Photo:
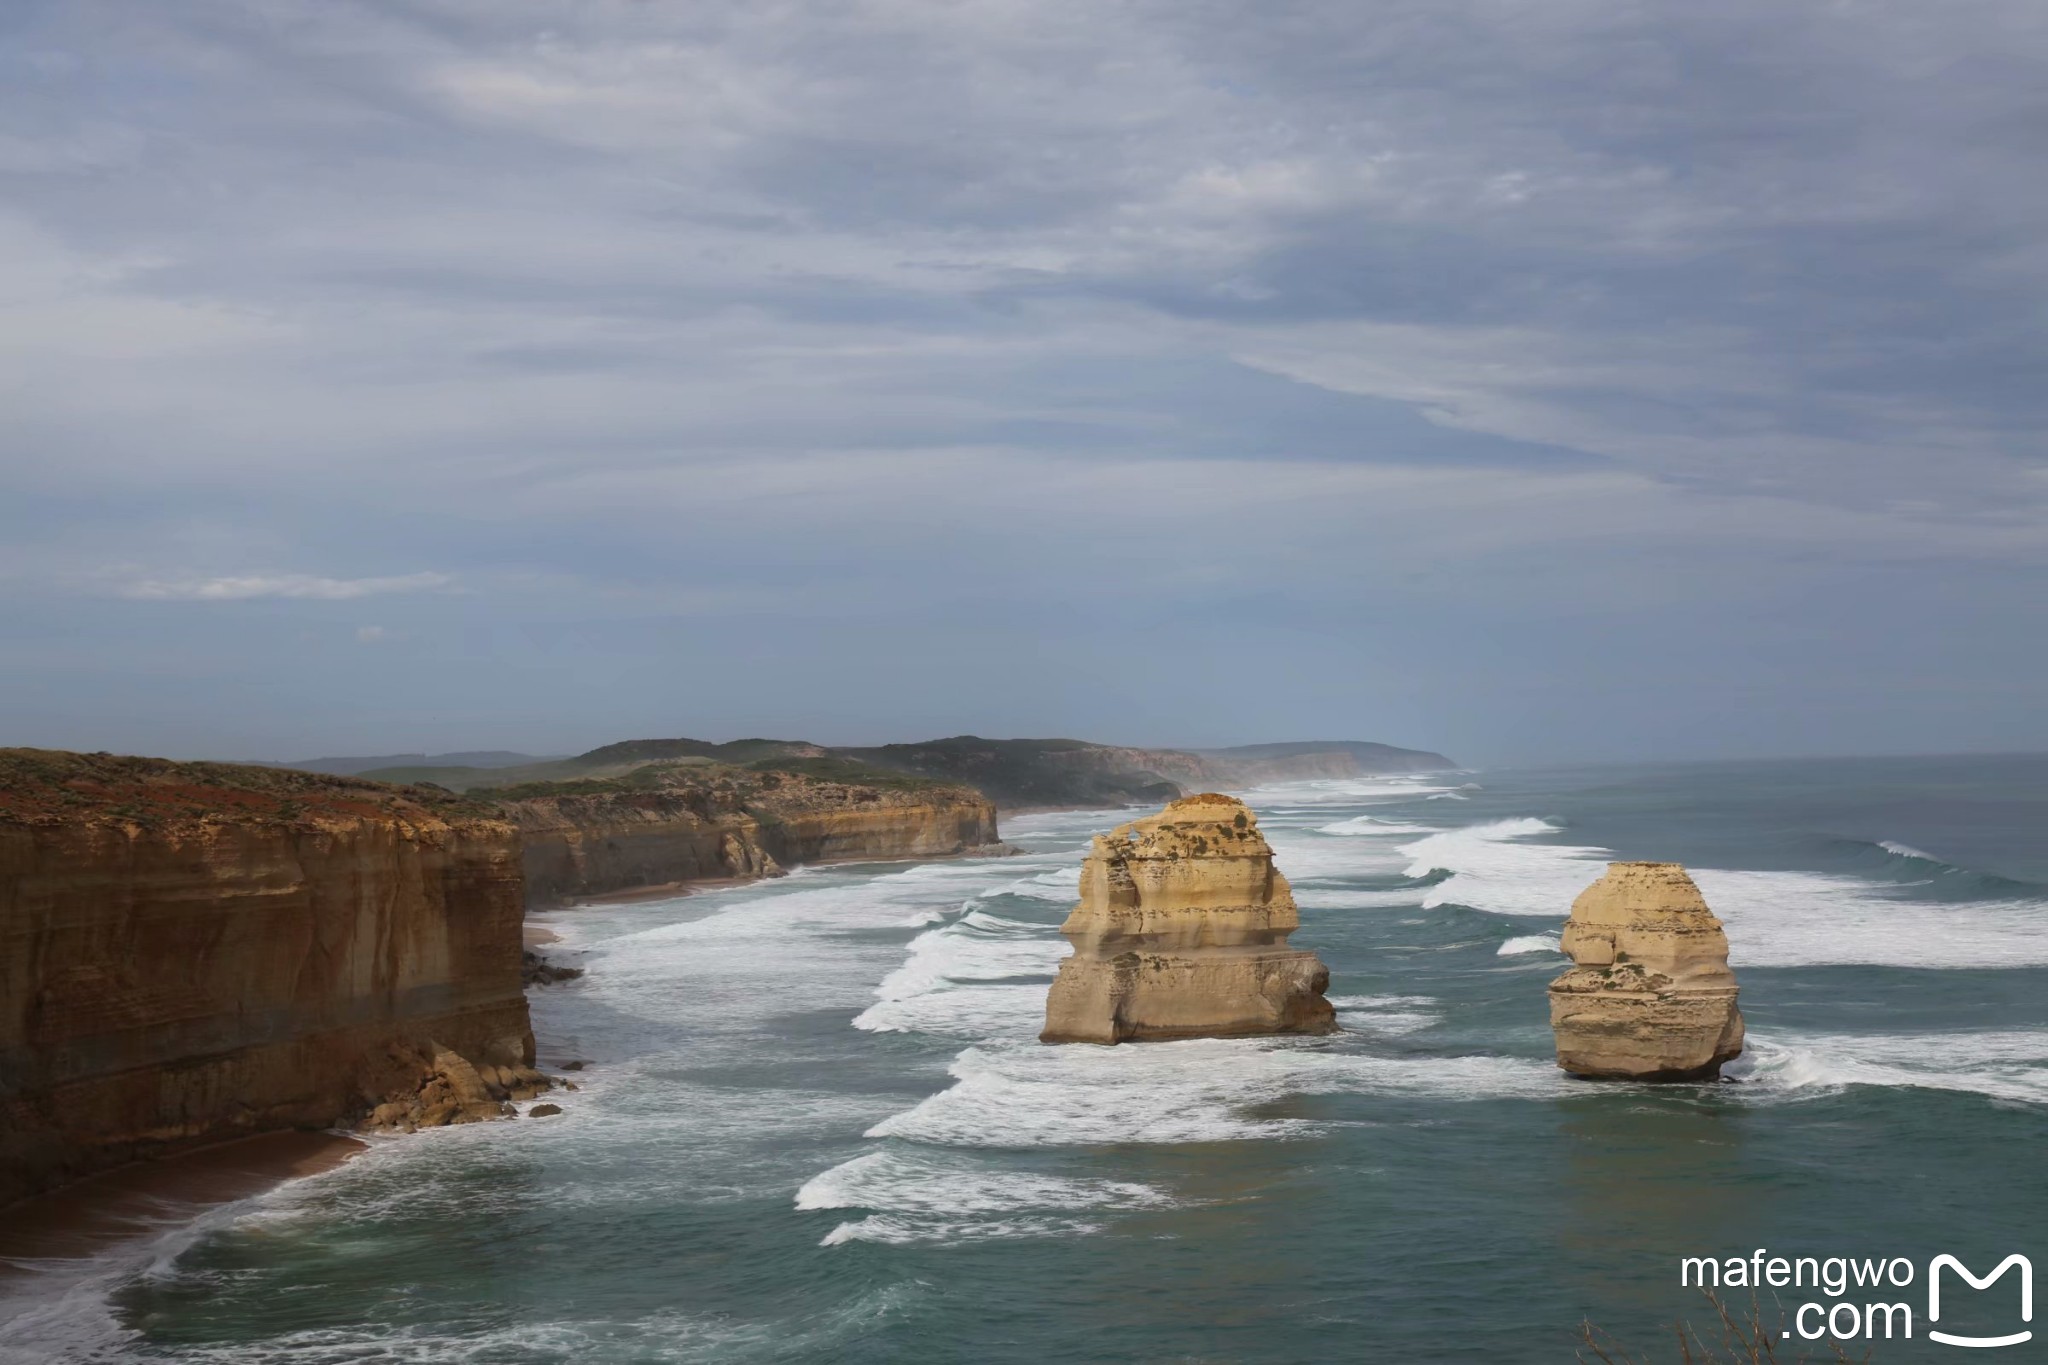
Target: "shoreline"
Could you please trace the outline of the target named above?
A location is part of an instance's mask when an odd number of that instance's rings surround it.
[[[109,1268],[110,1253],[137,1252],[167,1235],[197,1226],[210,1212],[336,1168],[369,1149],[365,1140],[333,1130],[282,1130],[215,1142],[101,1171],[0,1208],[0,1330]],[[635,887],[524,910],[528,917],[589,906],[653,901],[752,884],[773,878],[730,877],[688,880]],[[827,858],[798,866],[944,861],[1013,856],[1021,850],[1001,841],[937,854]],[[548,924],[522,923],[522,949],[531,950],[563,940]]]
[[[233,1139],[103,1171],[6,1206],[0,1219],[0,1307],[19,1294],[32,1294],[37,1280],[66,1268],[85,1269],[93,1259],[126,1243],[187,1225],[209,1209],[259,1195],[291,1181],[333,1169],[368,1149],[368,1142],[332,1131],[288,1130]]]
[[[597,906],[648,902],[692,895],[699,892],[753,885],[779,878],[758,876],[709,878],[658,883],[575,897],[552,905],[526,907],[529,915]],[[949,853],[882,856],[854,856],[819,859],[795,865],[786,872],[808,867],[843,866],[871,863],[949,861],[980,857],[993,859],[1014,856],[1022,851],[1003,841],[973,846]],[[531,926],[526,932],[547,937],[529,940],[527,946],[559,940],[559,935],[542,926]]]

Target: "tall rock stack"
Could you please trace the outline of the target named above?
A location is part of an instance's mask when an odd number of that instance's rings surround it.
[[[1060,930],[1074,945],[1049,992],[1044,1043],[1093,1043],[1336,1031],[1333,1006],[1324,998],[1329,973],[1313,952],[1288,948],[1287,935],[1300,925],[1295,902],[1250,809],[1230,796],[1202,794],[1171,802],[1162,812],[1096,837],[1080,879],[1081,899]]]
[[[1716,1078],[1722,1064],[1741,1054],[1745,1034],[1724,929],[1680,864],[1655,862],[1615,862],[1604,877],[1576,898],[1562,936],[1562,947],[1575,964],[1548,987],[1559,1066],[1579,1077],[1682,1082]]]

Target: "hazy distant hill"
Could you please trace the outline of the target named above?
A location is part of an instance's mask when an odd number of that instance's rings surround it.
[[[1218,749],[1194,750],[1203,756],[1227,759],[1279,759],[1318,753],[1340,752],[1349,754],[1362,763],[1372,765],[1373,772],[1439,771],[1456,767],[1446,756],[1434,752],[1409,749],[1373,742],[1340,740],[1336,741],[1313,741],[1244,745]]]
[[[801,771],[837,762],[972,786],[1004,808],[1152,805],[1204,787],[1242,788],[1267,782],[1451,769],[1456,764],[1441,754],[1363,741],[1306,741],[1199,751],[1133,748],[1065,738],[993,739],[969,735],[920,742],[861,747],[830,747],[799,740],[752,738],[721,743],[685,738],[640,739],[609,744],[569,758],[541,758],[513,753],[398,755],[385,759],[325,759],[292,766],[404,784],[428,782],[459,791],[484,791],[543,783],[615,780],[651,764],[701,764]]]
[[[1199,788],[1240,788],[1278,781],[1452,769],[1456,764],[1441,754],[1361,741],[1323,741],[1255,745],[1207,751],[1132,748],[1067,739],[990,740],[972,735],[940,740],[835,751],[876,766],[973,785],[1004,808],[1145,804],[1157,803]]]
[[[1183,793],[1182,774],[1167,772],[1151,751],[1119,748],[1070,739],[986,739],[974,735],[835,751],[858,761],[926,778],[948,780],[973,786],[1003,808],[1115,806],[1162,803]]]
[[[432,755],[419,753],[358,757],[327,757],[278,763],[264,762],[257,765],[278,767],[343,776],[358,776],[376,769],[409,768],[450,768],[494,769],[553,761],[550,757],[507,751],[466,751]]]

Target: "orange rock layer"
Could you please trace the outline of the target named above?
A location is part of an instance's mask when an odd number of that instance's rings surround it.
[[[0,749],[0,1203],[137,1156],[274,1128],[331,1126],[432,1085],[437,1054],[452,1053],[509,1087],[534,1088],[533,1046],[521,980],[521,865],[516,830],[486,809],[438,792],[270,769]]]
[[[522,832],[528,903],[547,907],[583,897],[681,882],[774,876],[798,864],[864,859],[907,859],[954,855],[998,843],[994,804],[969,788],[931,784],[876,788],[853,782],[814,781],[787,774],[748,774],[710,779],[684,769],[673,779],[680,785],[641,791],[551,794],[508,800],[501,807]]]

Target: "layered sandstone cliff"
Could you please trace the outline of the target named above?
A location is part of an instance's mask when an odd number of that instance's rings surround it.
[[[429,1096],[427,1123],[499,1113],[507,1095],[539,1087],[521,978],[521,874],[516,831],[487,809],[440,793],[281,770],[27,750],[0,750],[0,1202],[108,1165],[186,1145],[275,1128],[336,1125],[389,1100],[415,1101],[459,1060],[482,1088],[452,1108]]]
[[[1081,899],[1060,930],[1075,946],[1050,989],[1042,1041],[1112,1043],[1125,1041],[1335,1031],[1334,1010],[1325,997],[1329,972],[1312,952],[1289,948],[1286,938],[1300,924],[1290,888],[1247,806],[1225,795],[1205,794],[1174,801],[1161,812],[1097,837],[1081,873]]]
[[[972,789],[862,771],[840,762],[820,765],[824,774],[700,764],[647,765],[622,778],[596,782],[570,782],[476,794],[499,798],[502,811],[522,832],[529,904],[551,905],[582,897],[691,881],[774,876],[790,865],[847,860],[946,856],[998,845],[994,805]]]
[[[1562,947],[1575,964],[1548,987],[1559,1066],[1584,1077],[1664,1081],[1711,1079],[1743,1050],[1744,1030],[1725,931],[1682,866],[1674,863],[1615,862],[1604,877],[1576,898],[1562,936]]]

